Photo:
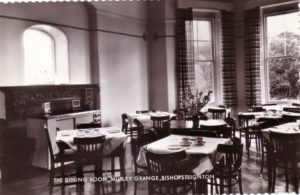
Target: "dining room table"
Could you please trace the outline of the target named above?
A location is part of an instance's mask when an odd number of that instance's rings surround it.
[[[147,166],[146,155],[147,151],[154,153],[161,154],[167,154],[185,150],[188,159],[194,162],[192,166],[186,166],[185,168],[190,170],[193,174],[199,177],[203,174],[209,173],[213,169],[214,165],[218,160],[222,158],[222,154],[217,152],[217,148],[219,144],[231,144],[230,138],[218,138],[202,137],[202,143],[198,145],[197,140],[198,136],[190,136],[176,135],[172,134],[168,136],[146,145],[141,148],[137,159],[137,163],[141,166]],[[188,139],[188,142],[186,143],[183,142],[183,139]],[[205,190],[201,192],[207,192],[207,191],[202,186],[201,190]]]
[[[257,112],[241,112],[237,114],[242,115],[254,115],[255,117],[255,123],[264,122],[281,122],[286,118],[291,118],[295,119],[299,118],[300,120],[300,113],[284,111],[282,110],[265,110],[267,111]]]
[[[274,165],[273,158],[272,159],[273,152],[271,147],[270,138],[270,132],[275,132],[285,134],[300,134],[300,120],[299,120],[295,122],[291,122],[273,126],[267,128],[261,129],[262,138],[265,140],[267,153],[267,165],[268,185],[268,189],[271,193],[272,184],[272,180],[273,176],[272,170]]]
[[[125,148],[128,136],[123,132],[121,131],[119,127],[102,127],[100,128],[92,128],[80,129],[66,130],[62,130],[58,131],[56,137],[56,141],[59,142],[59,141],[64,142],[67,146],[76,151],[77,149],[75,144],[74,143],[74,138],[77,137],[82,138],[86,137],[90,137],[105,136],[105,140],[104,144],[103,153],[104,156],[108,155],[112,152],[122,144]]]

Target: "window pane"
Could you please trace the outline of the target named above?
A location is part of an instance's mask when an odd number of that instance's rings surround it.
[[[300,38],[299,27],[299,17],[297,12],[293,12],[274,16],[268,16],[266,21],[267,29],[267,51],[268,55],[266,60],[268,69],[268,76],[269,96],[270,100],[290,100],[299,98],[299,94],[300,84],[299,80],[300,68],[299,62],[300,52],[300,46],[299,42]]]
[[[285,37],[283,36],[276,36],[269,39],[268,49],[269,47],[268,52],[268,57],[277,57],[284,56],[285,54]]]
[[[299,91],[300,87],[299,78],[300,80],[299,74],[300,68],[299,61],[300,63],[299,58],[273,58],[268,61],[269,71],[269,91],[271,100],[286,100],[299,98]]]
[[[287,32],[286,35],[286,48],[287,56],[295,56],[295,55],[299,56],[300,54],[300,35],[298,34],[296,34],[292,32]],[[300,28],[300,24],[299,22],[299,26]]]
[[[205,93],[209,90],[213,90],[213,64],[210,62],[195,62],[195,89],[197,89]]]
[[[293,12],[293,13],[282,14],[273,16],[268,16],[267,19],[267,33],[268,53],[268,57],[274,57],[294,55],[296,53],[298,53],[298,49],[294,49],[297,45],[299,48],[299,41],[300,37],[299,28],[299,17],[297,12]]]
[[[209,41],[211,41],[211,22],[209,21],[201,20],[194,20],[193,23],[193,32],[194,40]]]
[[[206,61],[211,60],[212,60],[212,46],[210,42],[194,42],[194,55],[196,60]]]

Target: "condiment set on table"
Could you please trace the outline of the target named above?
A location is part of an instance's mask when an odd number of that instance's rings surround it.
[[[183,141],[179,143],[183,146],[189,146],[193,143],[188,140],[190,140],[194,142],[194,145],[196,145],[200,146],[204,144],[203,138],[201,137],[183,137],[182,140]]]

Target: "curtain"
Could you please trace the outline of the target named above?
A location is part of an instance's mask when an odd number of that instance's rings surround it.
[[[178,94],[178,107],[183,109],[183,100],[184,94],[188,85],[192,84],[194,81],[194,67],[193,48],[190,41],[192,33],[192,24],[193,14],[192,9],[177,9],[176,12],[176,62],[177,66]]]
[[[237,98],[236,93],[237,95],[236,86],[236,74],[235,59],[234,26],[234,13],[230,12],[222,11],[221,14],[222,36],[222,65],[223,87],[223,101],[226,106],[237,106]]]
[[[261,89],[260,66],[260,30],[261,32],[260,25],[260,12],[258,8],[251,10],[247,10],[245,13],[245,63],[246,69],[245,73],[246,85],[246,100],[247,106],[251,106],[261,104]]]

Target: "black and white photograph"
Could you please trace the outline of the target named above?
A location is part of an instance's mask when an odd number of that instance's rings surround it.
[[[0,194],[7,195],[188,195],[223,194],[299,194],[300,166],[300,0],[295,0],[0,0]]]

